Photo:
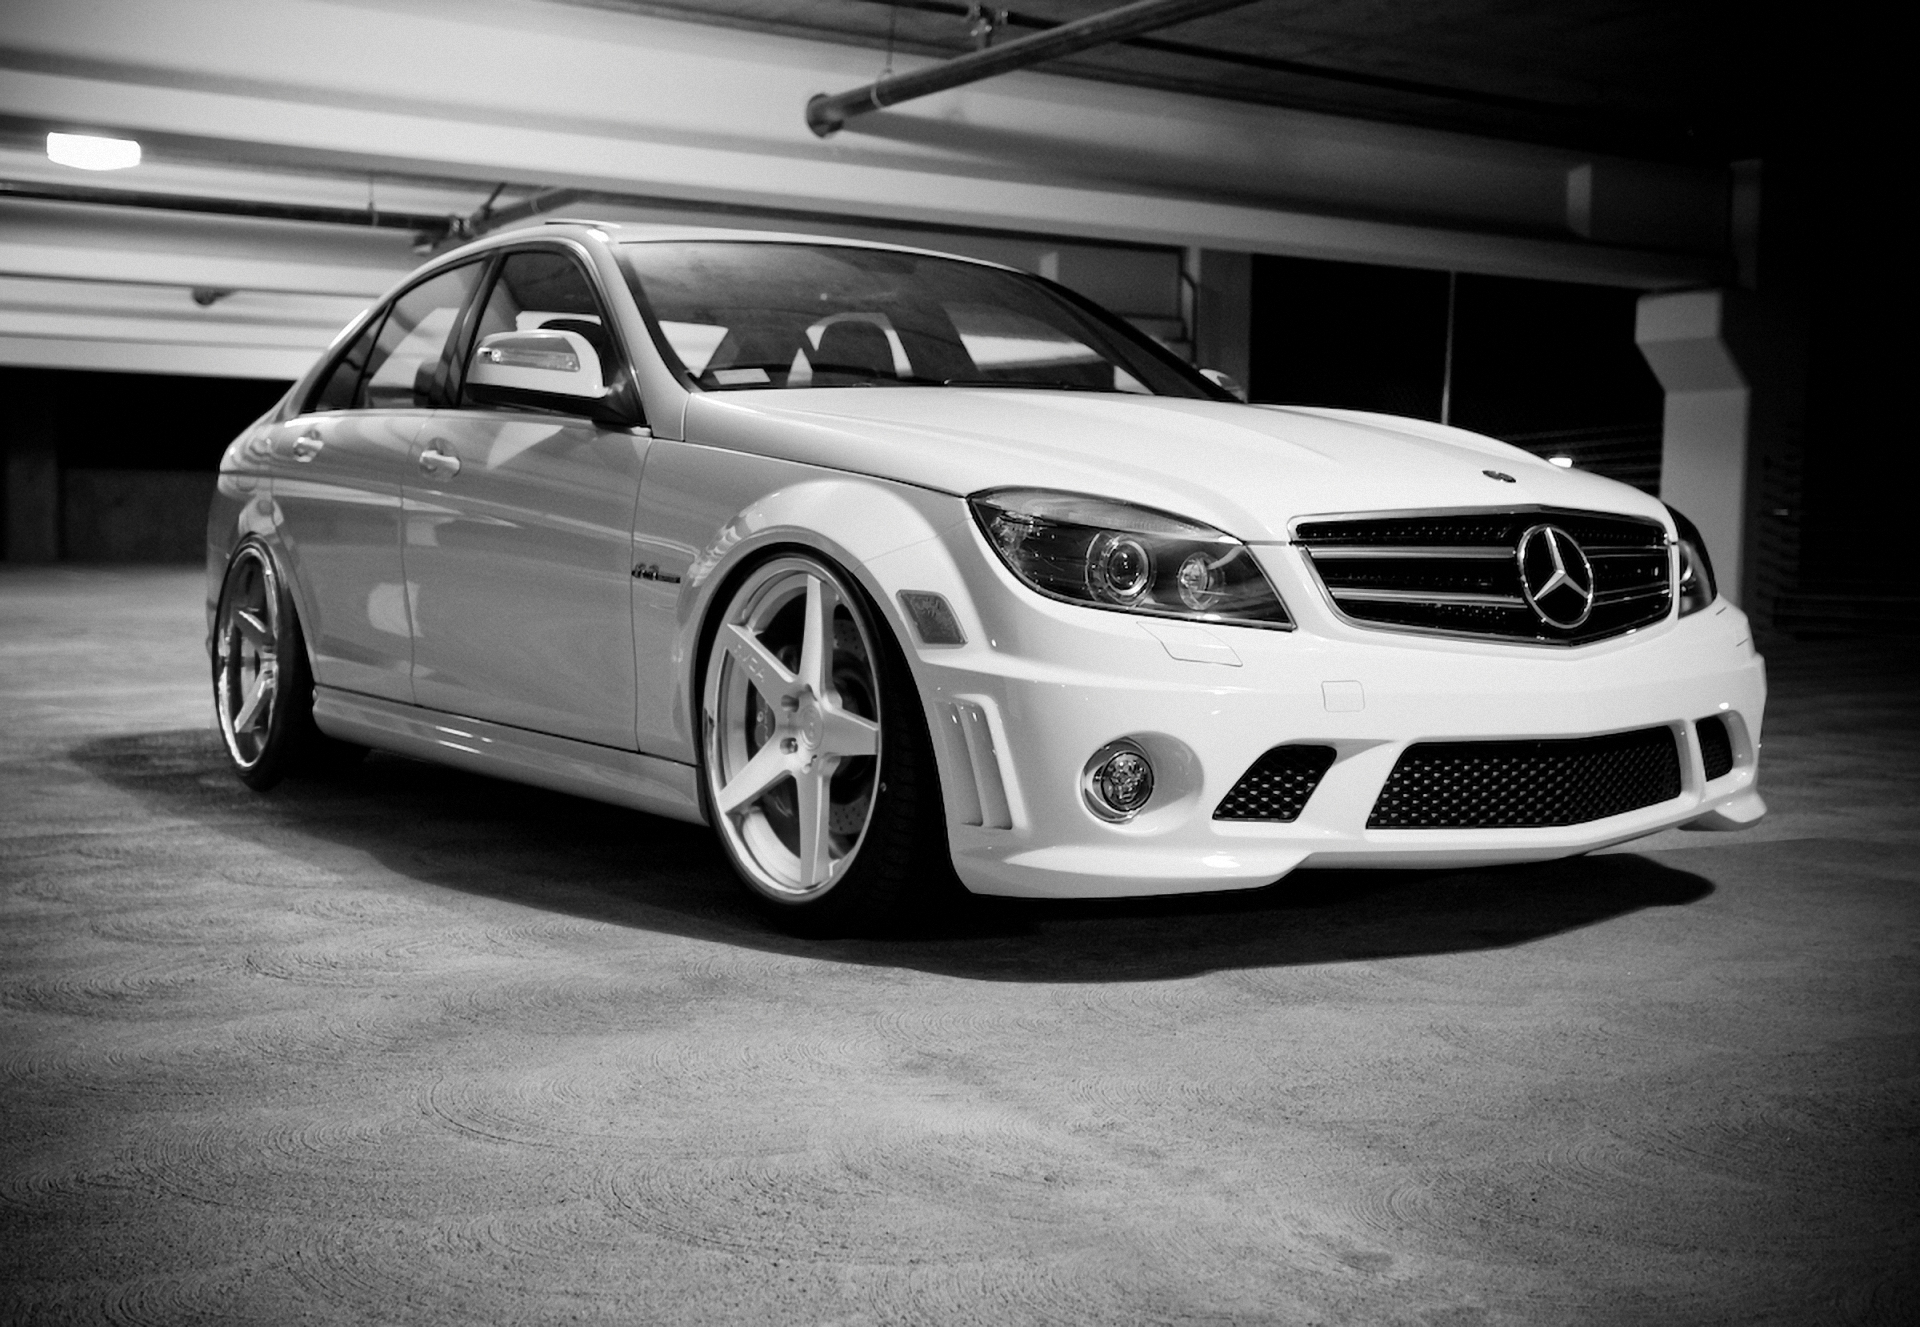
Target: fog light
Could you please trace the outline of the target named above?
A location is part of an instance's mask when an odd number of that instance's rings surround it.
[[[1088,762],[1083,773],[1083,794],[1089,809],[1103,820],[1116,823],[1132,820],[1148,804],[1154,790],[1154,771],[1146,753],[1137,743],[1126,738],[1101,747]]]

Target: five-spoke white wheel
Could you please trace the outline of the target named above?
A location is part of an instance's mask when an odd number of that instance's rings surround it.
[[[703,762],[708,803],[722,842],[741,876],[761,898],[791,918],[847,921],[878,912],[898,894],[932,780],[924,727],[912,690],[858,588],[822,560],[790,554],[759,564],[735,587],[715,624],[707,650],[703,702]]]

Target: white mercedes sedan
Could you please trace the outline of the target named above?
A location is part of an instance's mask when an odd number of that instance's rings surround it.
[[[779,922],[809,932],[886,925],[947,878],[998,896],[1097,897],[1260,887],[1302,866],[1439,866],[1554,859],[1681,825],[1738,829],[1765,814],[1755,782],[1766,680],[1745,615],[1716,593],[1707,551],[1686,519],[1639,491],[1454,428],[1360,412],[1247,405],[1124,322],[1056,284],[991,264],[888,246],[806,237],[655,233],[580,221],[498,234],[435,259],[344,331],[312,371],[225,452],[209,523],[208,616],[216,722],[238,777],[263,789],[291,770],[377,748],[711,825],[739,876]]]

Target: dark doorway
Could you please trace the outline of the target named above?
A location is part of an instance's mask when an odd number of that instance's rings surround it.
[[[1254,401],[1352,408],[1438,420],[1444,381],[1449,276],[1440,272],[1256,255],[1253,262],[1249,392]]]
[[[10,404],[6,428],[8,556],[32,560],[147,562],[197,561],[203,554],[207,510],[220,457],[229,442],[278,400],[289,385],[284,381],[0,367],[0,392]]]
[[[1637,290],[1462,274],[1458,279],[1455,307],[1451,423],[1519,445],[1539,455],[1568,455],[1576,466],[1658,492],[1664,393],[1634,342]]]
[[[1656,492],[1664,393],[1634,345],[1635,290],[1298,259],[1258,256],[1254,259],[1250,387],[1254,400],[1363,409],[1452,423]]]
[[[50,405],[62,469],[97,468],[214,471],[225,447],[239,432],[281,398],[289,383],[270,380],[0,367],[0,391],[9,402],[36,396]]]

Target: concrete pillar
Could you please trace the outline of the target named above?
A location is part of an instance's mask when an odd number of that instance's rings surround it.
[[[5,543],[8,562],[52,562],[60,553],[59,525],[60,495],[54,414],[44,392],[24,383],[12,394],[5,426]]]
[[[1207,249],[1189,252],[1197,255],[1197,273],[1192,273],[1194,308],[1192,320],[1196,366],[1221,371],[1244,386],[1250,381],[1252,255],[1247,253]]]
[[[1798,562],[1791,515],[1797,504],[1797,480],[1804,398],[1804,351],[1790,327],[1751,292],[1711,289],[1646,295],[1638,304],[1635,337],[1641,352],[1665,390],[1660,496],[1695,522],[1707,542],[1722,593],[1765,623],[1774,597],[1789,588]]]

